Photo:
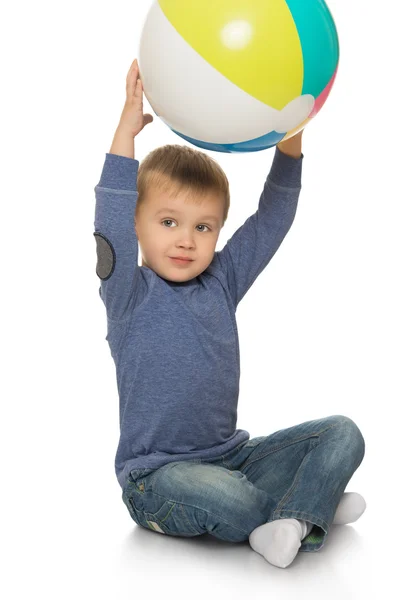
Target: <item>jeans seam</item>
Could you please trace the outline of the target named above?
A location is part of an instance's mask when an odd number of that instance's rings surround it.
[[[244,464],[242,465],[241,469],[243,469],[251,464],[257,461],[286,447],[288,447],[294,444],[312,437],[314,437],[318,434],[308,434],[305,436],[296,439],[289,442],[283,443],[267,451],[259,456],[253,460],[246,460]]]
[[[320,431],[305,435],[294,440],[288,443],[284,443],[268,451],[255,459],[251,461],[246,461],[241,468],[242,469],[259,460],[267,456],[272,453],[299,442],[306,440],[312,437],[319,437],[323,433],[324,433],[330,429],[337,426],[340,422],[331,425]]]
[[[294,493],[297,486],[297,483],[302,473],[301,471],[304,463],[308,456],[315,446],[304,456],[301,464],[296,473],[296,476],[291,486],[285,495],[278,504],[274,512],[276,511],[283,510],[282,506],[290,500]],[[321,434],[332,429],[340,423],[338,422],[328,427],[318,434],[318,441],[319,443],[319,438]]]
[[[189,529],[197,534],[199,533],[197,529],[192,525],[187,514],[185,507],[183,503],[175,503],[174,505],[175,507],[177,504],[177,508],[182,514],[183,518]]]

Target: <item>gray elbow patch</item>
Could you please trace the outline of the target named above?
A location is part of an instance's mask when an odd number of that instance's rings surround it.
[[[98,232],[93,232],[96,240],[97,260],[96,275],[102,280],[106,280],[110,278],[113,272],[115,267],[116,257],[114,249],[110,241],[104,236]]]

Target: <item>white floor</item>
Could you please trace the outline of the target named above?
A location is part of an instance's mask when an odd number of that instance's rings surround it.
[[[374,550],[377,528],[373,529],[371,515],[364,514],[363,523],[351,526],[334,526],[324,548],[317,553],[300,553],[289,568],[279,569],[266,562],[264,558],[253,551],[248,543],[234,544],[219,541],[208,535],[193,539],[167,538],[163,535],[134,526],[121,542],[114,572],[119,595],[127,595],[132,587],[138,592],[149,593],[150,597],[183,598],[190,592],[194,593],[196,598],[205,595],[211,598],[223,597],[242,598],[257,591],[260,598],[308,598],[318,596],[328,599],[338,598],[355,599],[367,597],[378,599],[383,588],[381,580],[385,565],[383,559],[379,559]]]
[[[362,599],[396,598],[398,589],[395,567],[397,540],[387,540],[389,528],[382,525],[381,505],[373,498],[367,498],[368,507],[361,519],[353,525],[333,527],[324,547],[318,553],[299,553],[290,567],[283,569],[275,568],[253,551],[248,543],[234,544],[219,541],[208,535],[190,539],[168,537],[139,527],[132,521],[123,503],[119,503],[115,486],[100,485],[98,500],[68,487],[68,475],[52,482],[53,498],[44,493],[36,495],[30,486],[20,489],[18,500],[32,498],[31,505],[26,504],[17,525],[9,521],[6,525],[8,532],[14,531],[3,558],[4,568],[1,585],[7,587],[7,595],[1,595],[5,600],[29,597],[57,600],[71,599],[102,600],[145,598],[168,600],[194,598],[241,598],[248,597],[283,600],[287,598]],[[357,486],[349,485],[348,491],[356,490]],[[63,500],[57,505],[56,498]]]

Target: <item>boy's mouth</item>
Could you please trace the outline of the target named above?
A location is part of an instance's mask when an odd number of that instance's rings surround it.
[[[182,257],[170,257],[170,259],[174,261],[177,264],[188,264],[193,261],[190,259]]]

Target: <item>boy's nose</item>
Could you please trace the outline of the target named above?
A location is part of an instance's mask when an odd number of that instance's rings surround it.
[[[193,236],[188,233],[181,236],[180,237],[177,243],[179,246],[190,247],[194,247],[194,240]]]

